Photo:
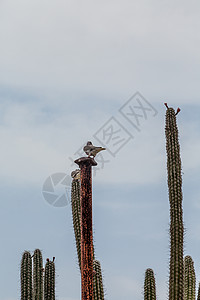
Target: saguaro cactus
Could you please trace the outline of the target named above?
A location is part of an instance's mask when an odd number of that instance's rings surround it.
[[[178,138],[178,129],[176,123],[176,114],[173,108],[168,108],[167,103],[166,105],[167,109],[166,114],[166,125],[165,129],[166,137],[167,162],[168,178],[169,201],[170,203],[170,267],[169,290],[169,300],[183,300],[183,235],[184,231],[183,224],[182,199],[182,184],[181,169],[180,148]]]
[[[40,250],[39,249],[35,249],[33,256],[33,299],[36,300],[43,300],[43,263],[42,254]]]
[[[195,300],[196,286],[196,279],[194,267],[194,263],[191,257],[189,255],[184,258],[184,300]]]
[[[29,251],[25,251],[23,254],[21,262],[21,300],[32,300],[32,260],[31,255]]]
[[[144,300],[156,300],[156,287],[154,273],[152,269],[148,268],[145,273],[144,290]]]
[[[47,260],[45,267],[45,271],[44,288],[44,300],[55,300],[55,265],[53,261]]]

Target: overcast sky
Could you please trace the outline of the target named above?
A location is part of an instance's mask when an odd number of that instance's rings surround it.
[[[200,73],[200,1],[133,1],[125,0],[105,1],[17,0],[0,0],[0,137],[1,141],[0,168],[1,192],[0,210],[1,262],[0,274],[1,300],[20,300],[20,261],[23,250],[42,249],[44,258],[56,256],[56,293],[59,300],[80,300],[80,279],[72,223],[70,203],[63,207],[55,207],[46,201],[42,192],[44,184],[52,174],[63,173],[67,179],[68,196],[70,187],[69,175],[75,167],[71,162],[80,156],[79,151],[89,139],[96,145],[104,145],[108,150],[97,157],[98,166],[93,173],[93,218],[96,255],[102,266],[107,300],[142,300],[145,268],[152,267],[155,273],[158,299],[167,298],[169,251],[169,212],[166,165],[165,138],[165,101],[176,110],[179,106],[181,110],[177,117],[181,148],[183,182],[185,238],[185,254],[191,255],[195,265],[197,280],[200,280],[200,224],[199,220],[200,208],[200,154],[200,89],[199,85]],[[55,193],[61,195],[66,191],[60,184]]]

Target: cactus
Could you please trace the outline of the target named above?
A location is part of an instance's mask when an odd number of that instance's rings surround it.
[[[43,263],[42,254],[39,249],[35,249],[34,253],[32,257],[31,256],[30,252],[26,251],[23,254],[21,262],[21,300],[55,300],[55,266],[54,262],[55,256],[51,262],[48,258],[45,268],[45,283],[43,277]],[[33,277],[32,274],[32,258],[33,256]],[[32,281],[33,283],[33,290],[32,287]]]
[[[154,273],[152,269],[148,268],[145,273],[144,290],[144,300],[156,300],[156,289]]]
[[[25,251],[23,254],[21,262],[21,300],[32,300],[32,262],[31,255],[29,251]]]
[[[74,178],[72,181],[71,196],[72,214],[74,231],[76,243],[79,265],[80,271],[81,269],[81,232],[80,217],[81,213],[80,194],[80,184],[79,180]],[[99,261],[95,260],[94,247],[93,248],[93,272],[94,270],[93,276],[93,280],[94,284],[93,289],[94,300],[104,300],[103,281],[102,282],[101,266]]]
[[[45,271],[44,288],[44,300],[55,300],[55,266],[54,262],[47,259],[47,261],[45,267]]]
[[[184,259],[184,300],[195,300],[196,279],[194,267],[194,263],[191,257],[192,256],[186,256]]]
[[[33,257],[33,300],[43,300],[43,263],[42,254],[40,250],[39,249],[35,249]]]
[[[79,267],[81,271],[81,235],[80,216],[80,184],[79,180],[75,179],[72,180],[71,197],[72,213],[73,221],[74,233],[75,235],[76,245],[78,257]]]
[[[99,261],[97,260],[93,260],[93,268],[94,272],[93,279],[94,299],[95,300],[104,300],[103,279],[102,281],[102,279],[101,266]]]
[[[178,138],[178,129],[176,123],[176,115],[174,109],[167,107],[166,116],[166,125],[165,129],[166,137],[167,162],[168,176],[168,188],[169,192],[170,212],[170,266],[169,289],[169,300],[183,300],[183,236],[184,230],[183,226],[182,197],[182,186],[181,169],[180,148]]]

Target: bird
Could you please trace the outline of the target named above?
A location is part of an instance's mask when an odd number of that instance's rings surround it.
[[[88,157],[94,156],[93,157],[93,159],[96,155],[96,154],[103,150],[106,150],[106,148],[101,147],[97,147],[93,145],[91,141],[88,141],[86,145],[86,146],[83,147],[84,152],[88,155]]]
[[[53,263],[55,261],[55,257],[53,257]]]
[[[74,179],[80,179],[80,169],[77,169],[71,172],[71,177]]]

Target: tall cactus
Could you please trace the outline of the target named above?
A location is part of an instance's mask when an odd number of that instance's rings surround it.
[[[45,267],[45,271],[44,288],[44,300],[55,300],[55,265],[53,261],[47,260]]]
[[[144,300],[156,300],[156,287],[154,273],[152,269],[148,268],[145,273],[144,290]]]
[[[194,267],[194,263],[191,257],[189,255],[184,258],[184,300],[195,300],[196,286],[196,279]]]
[[[183,224],[182,199],[182,184],[181,169],[180,148],[178,138],[178,129],[176,123],[176,114],[173,108],[168,108],[167,103],[166,105],[167,109],[166,114],[166,125],[165,129],[166,137],[167,162],[168,176],[168,188],[169,192],[170,212],[170,266],[169,289],[169,300],[183,300],[183,235],[184,231]]]
[[[39,249],[35,249],[33,256],[33,300],[43,300],[43,263],[42,254],[40,250]]]
[[[25,251],[23,254],[21,262],[21,300],[32,300],[32,261],[31,255],[29,251]]]
[[[81,213],[80,194],[80,183],[76,176],[72,181],[71,190],[71,196],[72,214],[74,231],[76,243],[79,265],[80,271],[81,269],[81,232],[80,217]],[[99,260],[95,260],[94,247],[93,248],[93,272],[94,270],[93,277],[93,290],[94,300],[104,300],[104,293],[102,275],[101,270],[101,266]]]

